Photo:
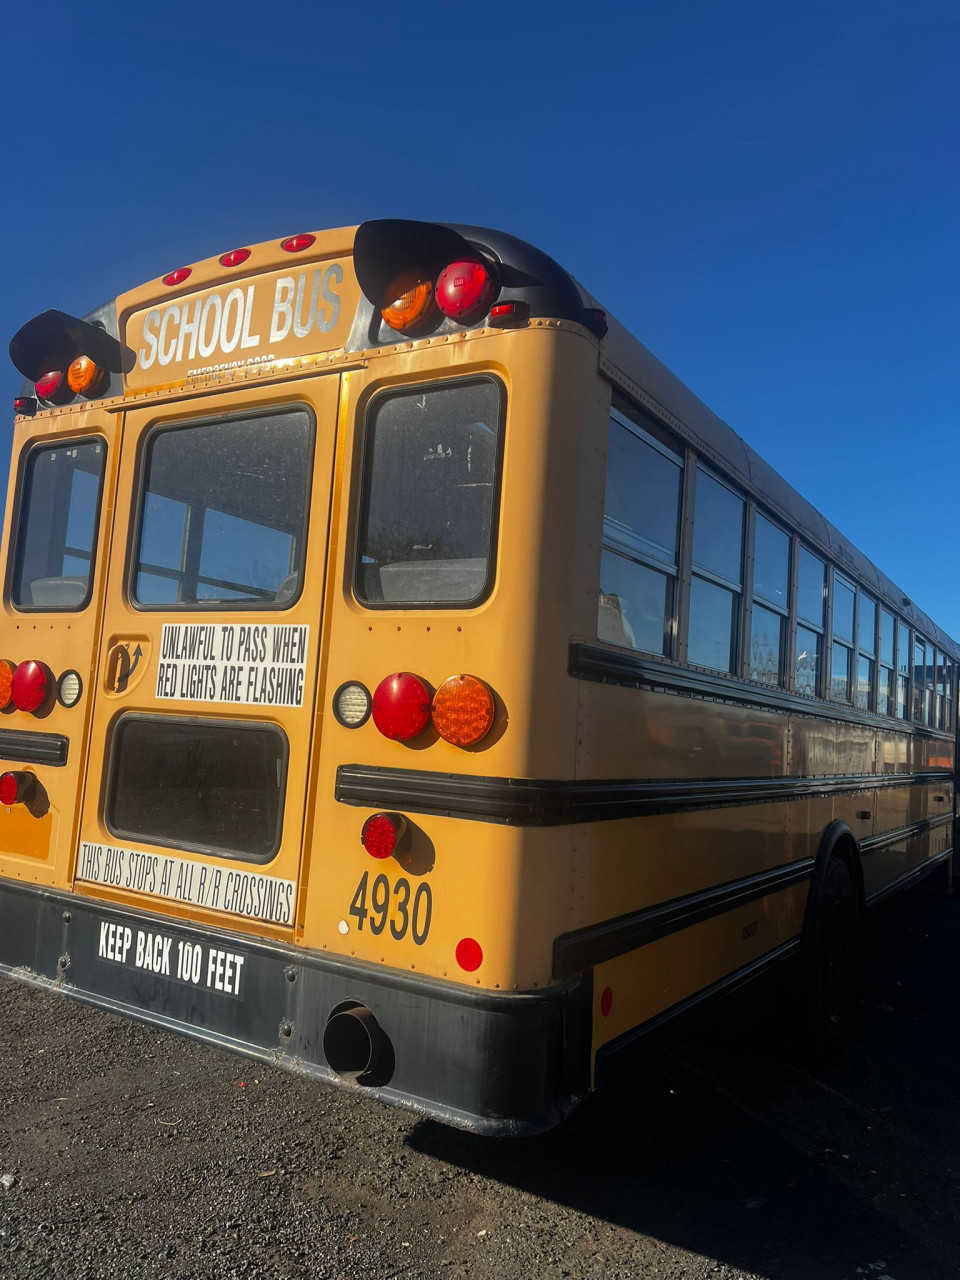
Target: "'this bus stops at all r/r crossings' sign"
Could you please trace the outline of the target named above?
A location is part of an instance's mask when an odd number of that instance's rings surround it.
[[[309,646],[309,625],[274,624],[177,624],[163,624],[155,692],[157,698],[201,702],[300,708],[303,704],[306,663]]]

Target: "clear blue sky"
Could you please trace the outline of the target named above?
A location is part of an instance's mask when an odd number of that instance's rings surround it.
[[[305,229],[350,224],[374,216],[409,216],[495,225],[525,237],[554,255],[944,628],[960,637],[960,448],[957,303],[960,298],[960,10],[953,1],[762,3],[758,0],[609,3],[439,3],[94,5],[85,9],[53,0],[7,17],[2,95],[8,193],[0,211],[4,261],[0,316],[4,344],[23,321],[51,306],[80,315],[131,286],[216,252]],[[0,449],[5,469],[11,419],[7,410]],[[8,397],[19,391],[19,378],[6,362]]]

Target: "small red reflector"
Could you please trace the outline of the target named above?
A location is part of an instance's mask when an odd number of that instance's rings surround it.
[[[182,267],[169,273],[162,278],[162,283],[168,286],[174,286],[180,284],[190,276],[192,271],[192,267]]]
[[[0,778],[0,806],[9,807],[17,803],[19,798],[19,780],[16,774],[12,772],[6,772]]]
[[[475,972],[483,962],[483,953],[480,944],[472,938],[464,938],[457,945],[455,954],[458,965],[467,972]]]
[[[233,267],[243,264],[250,256],[252,251],[248,248],[242,248],[223,254],[219,260],[220,264],[226,267]]]
[[[411,673],[401,672],[387,677],[379,684],[374,694],[372,704],[372,717],[377,728],[383,735],[392,740],[407,741],[419,735],[426,728],[430,718],[430,694],[424,682]]]
[[[443,269],[437,281],[436,292],[437,303],[443,313],[458,322],[481,316],[488,310],[497,292],[495,283],[488,270],[481,262],[473,260],[458,260]]]
[[[65,374],[63,370],[49,370],[40,376],[35,383],[38,397],[44,400],[53,400],[65,389]]]
[[[608,331],[608,324],[605,311],[599,308],[587,308],[585,311],[585,319],[586,327],[598,337],[602,339]]]
[[[380,813],[370,817],[364,822],[361,833],[361,841],[365,850],[371,856],[378,859],[388,858],[395,852],[404,828],[404,820],[400,815]]]
[[[608,987],[603,990],[601,995],[600,1006],[601,1015],[606,1018],[612,1009],[613,997],[612,989]]]
[[[303,233],[286,238],[281,241],[280,247],[284,250],[291,253],[303,251],[313,245],[316,239],[315,235],[308,233]]]
[[[515,315],[517,308],[515,303],[502,303],[494,306],[491,310],[490,315],[491,319],[504,319],[509,318]]]
[[[13,674],[11,689],[12,703],[17,710],[28,712],[34,712],[42,706],[46,699],[51,679],[49,671],[43,663],[31,660],[19,664]]]

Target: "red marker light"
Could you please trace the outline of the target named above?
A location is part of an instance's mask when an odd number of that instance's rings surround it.
[[[26,712],[34,712],[40,708],[45,701],[52,682],[52,675],[43,663],[31,660],[19,664],[14,671],[11,684],[11,695],[13,704],[16,709]]]
[[[612,989],[608,987],[603,990],[601,995],[600,1006],[600,1010],[601,1014],[604,1018],[608,1017],[612,1009],[613,997]]]
[[[316,239],[315,235],[308,233],[302,233],[287,238],[281,241],[280,247],[285,251],[291,253],[303,251],[313,245]]]
[[[38,408],[37,400],[33,397],[22,396],[14,398],[13,405],[14,415],[33,416]]]
[[[223,254],[219,260],[220,264],[226,267],[233,267],[238,266],[245,262],[251,255],[251,250],[248,248],[242,248]]]
[[[411,673],[403,672],[386,677],[378,686],[373,696],[372,716],[377,729],[390,740],[407,741],[416,737],[426,728],[430,718],[430,694],[424,682]]]
[[[364,822],[361,833],[361,841],[366,852],[376,859],[386,859],[394,854],[405,831],[406,825],[404,818],[400,814],[378,813],[370,817]]]
[[[479,968],[483,961],[483,953],[480,944],[472,938],[464,938],[457,945],[455,954],[457,963],[464,971],[473,972]]]
[[[175,286],[183,282],[191,275],[192,267],[182,267],[169,273],[162,278],[162,283],[168,286]]]
[[[52,369],[43,373],[37,380],[35,385],[38,397],[43,400],[50,402],[59,402],[70,395],[66,382],[65,371],[60,369]]]
[[[497,292],[497,286],[490,273],[479,260],[458,260],[443,269],[437,281],[436,292],[437,303],[443,313],[458,322],[479,318],[487,312]]]
[[[18,802],[20,798],[20,782],[17,774],[13,772],[6,772],[0,778],[0,806],[10,807]]]

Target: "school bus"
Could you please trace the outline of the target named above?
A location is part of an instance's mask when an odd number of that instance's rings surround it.
[[[501,231],[436,223],[382,220],[237,249],[173,271],[80,318],[49,309],[23,325],[9,346],[25,385],[15,404],[13,462],[4,522],[3,648],[0,652],[0,968],[20,980],[482,1133],[529,1133],[551,1126],[677,1017],[791,961],[796,1024],[817,1054],[833,1053],[849,1027],[855,930],[864,908],[950,860],[955,843],[956,644],[543,252]]]

